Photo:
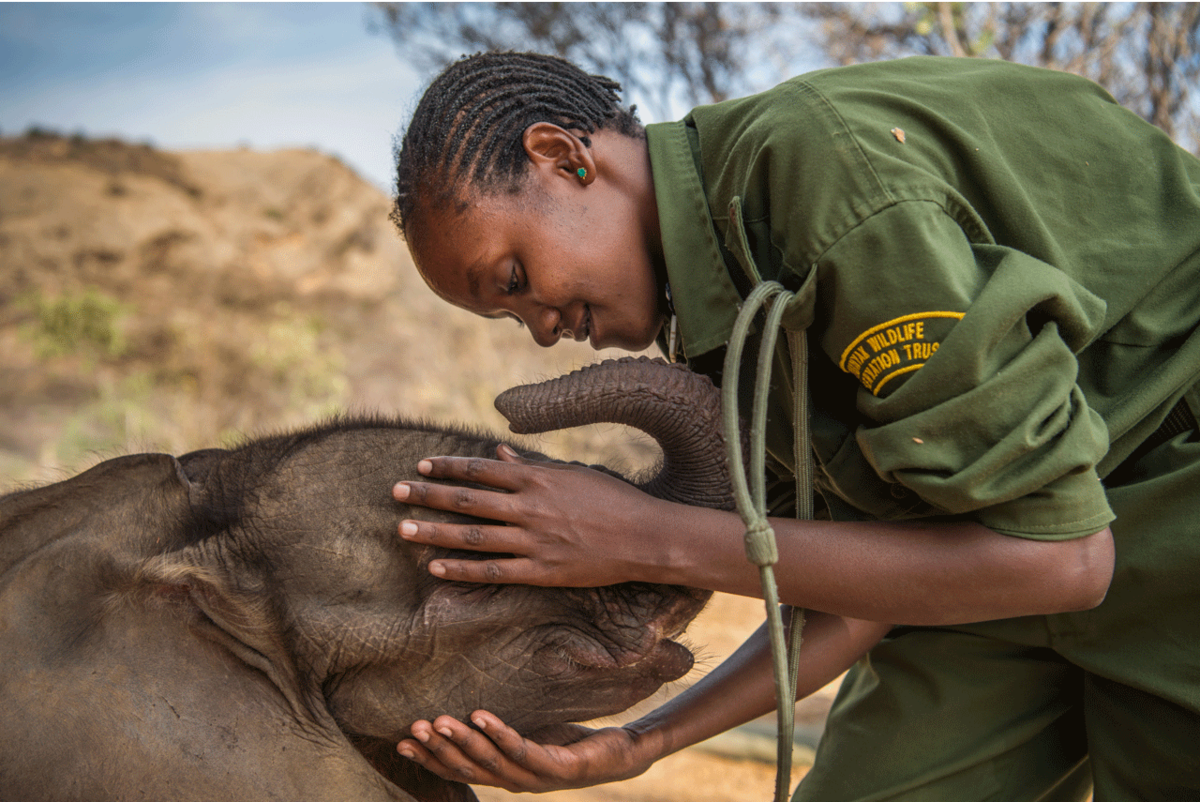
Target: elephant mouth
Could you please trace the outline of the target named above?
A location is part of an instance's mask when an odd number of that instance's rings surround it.
[[[694,656],[691,650],[676,640],[662,639],[646,653],[639,658],[617,667],[635,670],[652,680],[663,683],[677,680],[686,675],[694,666]]]
[[[615,626],[610,619],[606,627],[590,626],[582,628],[576,627],[551,631],[541,655],[542,669],[546,674],[564,679],[580,674],[595,674],[614,673],[639,676],[642,680],[660,684],[676,680],[687,674],[695,664],[691,650],[677,640],[708,597],[688,595],[662,609],[651,620]]]
[[[541,658],[543,672],[558,679],[568,679],[578,674],[632,673],[660,683],[670,682],[685,676],[694,665],[694,657],[690,649],[675,640],[663,638],[644,650],[635,651],[625,650],[614,652],[610,645],[589,637],[578,637],[544,648]]]

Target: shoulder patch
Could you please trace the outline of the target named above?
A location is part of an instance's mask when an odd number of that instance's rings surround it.
[[[965,316],[962,312],[931,311],[906,315],[875,326],[863,332],[843,351],[839,364],[841,370],[855,376],[864,387],[874,395],[879,395],[885,384],[896,377],[918,370],[932,354],[936,352],[942,339],[956,321]]]

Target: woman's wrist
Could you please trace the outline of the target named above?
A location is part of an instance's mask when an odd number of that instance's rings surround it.
[[[747,560],[744,550],[744,523],[736,512],[686,506],[662,502],[670,507],[661,522],[672,535],[664,541],[665,548],[658,571],[645,581],[705,588],[740,595],[756,596],[760,587],[758,570]]]
[[[629,732],[634,746],[633,752],[635,762],[642,766],[643,771],[662,758],[693,744],[679,737],[674,719],[681,711],[674,709],[678,706],[669,703],[626,725],[625,729]]]
[[[735,653],[681,694],[624,728],[631,733],[637,758],[646,766],[666,756],[771,712],[777,706],[769,640],[764,624]],[[835,679],[878,642],[890,628],[889,624],[848,619],[813,611],[809,613],[801,656],[797,699],[820,689]]]
[[[668,748],[668,740],[662,728],[652,720],[653,714],[648,715],[628,724],[624,728],[629,734],[632,745],[630,761],[631,777],[642,773],[657,761],[674,751]]]

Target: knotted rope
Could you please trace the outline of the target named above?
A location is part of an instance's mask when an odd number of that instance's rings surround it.
[[[777,282],[760,282],[746,299],[735,322],[725,356],[722,389],[722,414],[728,461],[738,512],[746,527],[744,547],[748,560],[760,569],[772,655],[777,707],[777,772],[774,802],[785,802],[789,797],[798,663],[804,620],[803,610],[791,607],[790,637],[787,643],[773,567],[779,558],[775,535],[767,516],[764,473],[766,408],[772,368],[772,359],[783,315],[793,294]],[[812,518],[812,468],[808,432],[807,343],[804,332],[788,332],[797,410],[793,445],[797,493],[797,517],[806,521]],[[758,355],[750,434],[749,458],[751,479],[748,487],[741,449],[738,400],[739,369],[748,331],[760,308],[769,304]]]

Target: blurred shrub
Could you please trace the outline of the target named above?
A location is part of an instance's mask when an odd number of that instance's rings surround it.
[[[115,299],[89,287],[80,293],[49,297],[35,291],[24,296],[21,303],[33,313],[33,321],[26,329],[26,336],[32,340],[39,357],[44,359],[76,354],[90,361],[95,358],[115,359],[127,352],[128,344],[120,325],[130,310]]]
[[[250,359],[263,386],[262,396],[270,395],[270,389],[283,390],[286,396],[278,402],[284,412],[298,413],[303,417],[328,415],[341,409],[348,395],[349,384],[344,375],[345,363],[337,351],[321,342],[321,335],[326,327],[319,315],[280,316],[269,322],[250,351]]]

